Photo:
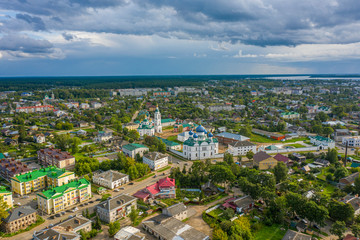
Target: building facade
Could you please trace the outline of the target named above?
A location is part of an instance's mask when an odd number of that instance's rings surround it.
[[[335,141],[329,138],[320,136],[309,136],[310,140],[310,141],[312,144],[320,147],[320,149],[335,148]]]
[[[196,134],[191,131],[189,133],[189,138],[184,142],[183,147],[183,151],[184,157],[190,160],[195,160],[211,158],[218,154],[218,139],[214,138],[212,133],[207,134],[206,130],[203,126],[199,125],[196,129]]]
[[[148,165],[151,170],[157,170],[167,166],[168,164],[168,156],[165,154],[164,154],[157,152],[149,152],[143,156],[143,163]]]
[[[108,223],[113,222],[121,218],[128,216],[132,210],[133,209],[137,209],[137,198],[134,197],[126,194],[120,194],[101,203],[97,206],[96,211],[96,212],[100,219],[101,220]]]
[[[258,152],[257,151],[257,145],[248,141],[239,141],[231,143],[228,146],[228,152],[234,156],[239,156],[239,155],[243,156],[247,154],[247,153],[251,151],[254,153]]]
[[[158,198],[162,199],[169,198],[176,198],[176,190],[175,179],[170,178],[166,177],[167,178],[160,179],[159,181],[152,185],[148,186],[145,188],[135,193],[133,196],[140,199],[144,201],[146,201],[149,199],[154,199]]]
[[[67,184],[61,186],[55,187],[37,194],[38,209],[43,212],[48,214],[57,213],[63,211],[68,208],[75,205],[75,204],[84,202],[90,199],[91,195],[91,184],[85,178],[74,180]]]
[[[111,170],[109,170],[98,174],[94,174],[92,179],[94,183],[107,188],[112,189],[116,188],[120,186],[129,182],[129,176],[126,174],[121,173],[117,171]]]
[[[37,219],[36,210],[35,210],[28,206],[25,206],[21,207],[15,208],[9,212],[8,218],[2,219],[1,228],[3,232],[8,233],[14,233],[18,231],[26,228],[31,225],[35,223]]]
[[[61,151],[60,149],[46,148],[48,149],[42,149],[37,152],[39,164],[43,165],[44,166],[56,166],[59,168],[63,168],[76,165],[75,164],[75,157],[70,154],[71,153]]]
[[[24,195],[29,194],[32,192],[38,191],[46,187],[51,186],[61,186],[68,183],[75,178],[75,173],[68,171],[63,170],[65,169],[60,169],[54,166],[43,168],[26,173],[17,175],[11,178],[12,191],[20,195]]]
[[[149,148],[147,146],[140,144],[135,143],[131,143],[126,145],[125,145],[122,147],[123,153],[127,156],[134,158],[135,158],[136,154],[138,154],[138,152],[141,158],[145,152],[149,151]]]
[[[13,207],[13,203],[12,192],[7,190],[6,187],[2,186],[0,186],[0,197],[3,197],[3,200],[7,203],[8,207],[8,208],[12,208]]]
[[[347,143],[349,147],[360,147],[360,136],[352,136],[350,137],[345,137],[342,139],[342,143],[345,147]]]

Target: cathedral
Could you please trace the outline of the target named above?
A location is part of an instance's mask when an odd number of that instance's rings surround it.
[[[148,120],[147,117],[141,122],[138,129],[137,130],[142,138],[145,135],[150,136],[154,136],[156,132],[157,133],[162,133],[161,116],[158,106],[157,107],[154,114],[154,120],[152,121]]]

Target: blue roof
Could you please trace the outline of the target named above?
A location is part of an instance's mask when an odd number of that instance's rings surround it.
[[[190,136],[194,134],[192,131],[189,131],[189,134]]]
[[[198,138],[198,135],[195,133],[193,137],[196,138]]]
[[[196,128],[196,132],[206,132],[206,129],[201,125],[200,125]]]

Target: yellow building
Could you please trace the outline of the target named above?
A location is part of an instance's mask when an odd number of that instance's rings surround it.
[[[8,207],[8,208],[12,208],[13,207],[13,203],[12,192],[7,190],[6,187],[2,186],[0,186],[0,197],[3,197],[3,200],[7,203]]]
[[[49,166],[49,167],[36,170],[23,174],[12,177],[11,180],[12,192],[22,195],[25,195],[43,189],[48,186],[61,186],[68,183],[70,180],[75,179],[75,175],[73,172],[67,171],[64,169],[60,169],[54,166]]]
[[[270,155],[262,151],[257,153],[253,156],[254,162],[254,164],[258,166],[259,168],[259,170],[265,170],[274,168],[278,163],[279,162]]]
[[[38,208],[42,211],[48,214],[57,213],[63,211],[65,209],[75,205],[75,204],[83,202],[88,200],[91,196],[91,184],[86,179],[82,178],[83,179],[73,180],[67,184],[50,189],[37,194]]]

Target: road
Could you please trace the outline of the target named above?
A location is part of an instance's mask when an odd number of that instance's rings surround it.
[[[136,119],[138,115],[140,110],[141,110],[144,103],[145,103],[145,99],[144,99],[139,108],[140,109],[136,111],[132,117],[131,121],[129,122],[132,123],[133,123],[135,119]]]

